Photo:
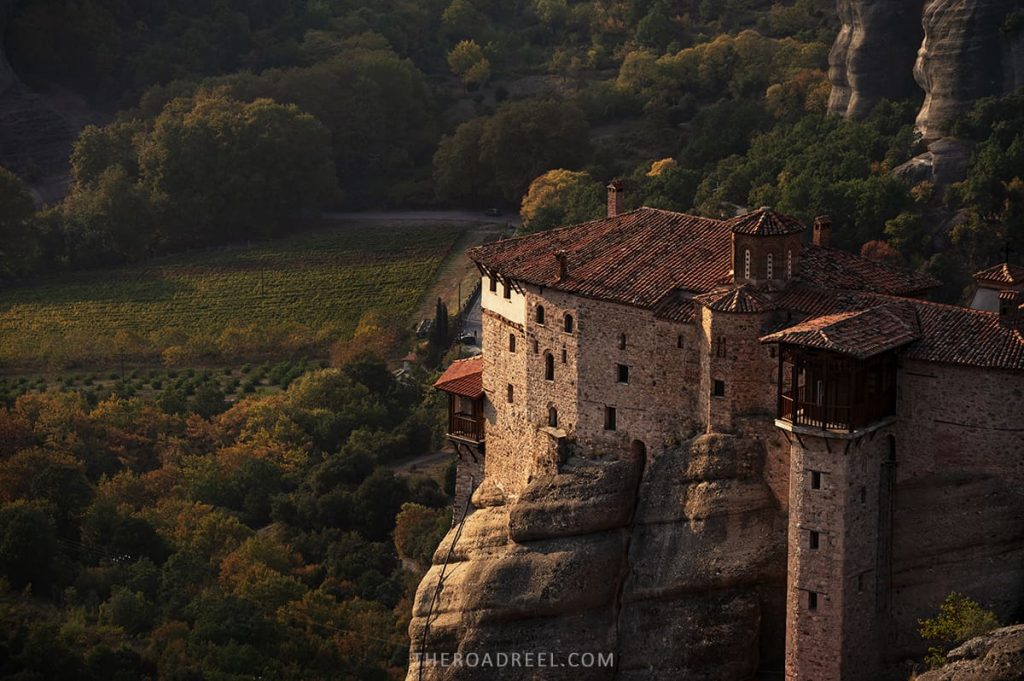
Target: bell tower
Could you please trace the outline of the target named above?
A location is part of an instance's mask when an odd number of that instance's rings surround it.
[[[768,207],[763,207],[758,210],[733,219],[727,222],[732,233],[732,264],[733,282],[737,284],[760,284],[766,282],[782,284],[797,276],[802,243],[801,234],[805,229],[804,225],[794,218],[774,211]]]

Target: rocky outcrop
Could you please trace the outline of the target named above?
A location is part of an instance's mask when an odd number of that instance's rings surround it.
[[[832,88],[829,104],[829,111],[853,118],[865,116],[881,99],[903,99],[919,96],[920,92],[914,81],[913,66],[922,39],[921,12],[925,0],[837,0],[837,10],[841,23],[840,32],[829,55],[829,72]]]
[[[925,94],[925,100],[917,119],[917,126],[925,139],[937,139],[950,134],[950,127],[958,115],[971,108],[974,102],[983,97],[1008,93],[1024,85],[1024,26],[1013,28],[1010,13],[1022,11],[1019,0],[927,0],[923,14],[924,38],[914,70],[915,77]]]
[[[747,681],[774,656],[780,657],[784,643],[785,519],[763,477],[764,447],[758,440],[707,434],[650,461],[570,459],[556,475],[534,480],[516,502],[507,502],[484,481],[474,496],[475,511],[442,541],[431,568],[418,589],[410,631],[412,646],[408,679],[495,679],[494,667],[443,664],[443,654],[546,652],[556,661],[566,661],[571,653],[615,654],[613,666],[585,670],[554,667],[504,667],[500,672],[501,679],[687,679],[691,681]]]
[[[37,94],[20,81],[7,60],[0,38],[0,165],[19,174],[28,183],[40,189],[39,199],[45,202],[60,197],[66,184],[69,157],[75,134],[75,126]],[[0,1],[0,36],[4,36],[14,4],[11,0]]]
[[[972,639],[950,652],[947,656],[949,664],[916,677],[915,681],[1020,681],[1024,676],[1024,625],[1017,625],[992,631],[982,636]]]
[[[917,118],[917,125],[925,140],[935,140],[947,136],[955,117],[969,108],[979,98],[1011,92],[1024,85],[1024,14],[1017,20],[1013,15],[1022,11],[1019,0],[837,0],[841,29],[830,54],[830,79],[833,87],[829,105],[831,112],[854,118],[863,117],[881,99],[907,99],[924,95],[924,102]]]

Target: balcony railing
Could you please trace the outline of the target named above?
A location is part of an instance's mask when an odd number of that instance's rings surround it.
[[[484,429],[483,420],[468,414],[454,413],[450,413],[449,422],[448,435],[475,442],[482,442],[484,439]]]
[[[781,394],[779,402],[779,418],[796,425],[827,430],[851,432],[859,428],[869,425],[895,413],[895,396],[886,396],[882,399],[855,405],[846,405],[806,399],[807,395],[799,392],[794,396],[794,391],[786,391]]]

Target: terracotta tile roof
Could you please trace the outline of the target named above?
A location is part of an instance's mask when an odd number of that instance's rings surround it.
[[[1015,286],[1019,284],[1024,284],[1024,266],[1006,263],[1000,263],[976,273],[972,277],[979,282],[993,283],[1008,286]]]
[[[801,253],[798,276],[801,281],[815,288],[874,292],[895,295],[905,295],[918,294],[940,285],[939,281],[928,275],[905,269],[883,264],[842,250],[806,244]]]
[[[694,301],[714,311],[721,312],[744,313],[754,313],[763,312],[775,309],[774,305],[768,297],[747,284],[724,289],[720,289],[695,297]]]
[[[921,337],[906,347],[900,354],[906,358],[975,367],[1024,370],[1024,335],[1019,328],[1014,328],[1000,322],[998,314],[928,301],[867,293],[836,292],[797,286],[779,295],[774,302],[780,308],[818,317],[862,310],[885,303],[902,302],[912,305],[916,313]]]
[[[483,356],[479,356],[454,361],[435,383],[433,387],[439,390],[471,399],[478,399],[483,396],[482,378],[483,364]]]
[[[475,247],[468,252],[472,260],[509,278],[598,299],[651,309],[675,288],[705,293],[730,271],[731,235],[724,223],[717,220],[649,208],[642,208],[618,216]],[[556,252],[565,250],[568,260],[568,278],[560,280]]]
[[[783,214],[778,213],[767,207],[763,207],[757,210],[729,220],[726,223],[732,232],[742,234],[761,236],[778,236],[797,233],[805,230],[804,225],[794,218]]]
[[[693,295],[707,293],[729,278],[731,267],[731,223],[651,208],[642,208],[621,215],[474,247],[467,254],[485,270],[495,271],[511,279],[589,297],[649,309],[660,308],[659,318],[672,319],[692,318],[691,305],[667,301],[667,296],[682,289]],[[939,284],[931,277],[891,267],[843,251],[807,245],[800,263],[800,278],[815,287],[873,291],[900,295],[920,292]],[[556,254],[565,251],[569,275],[562,280]]]
[[[696,306],[691,292],[676,289],[672,291],[654,306],[653,311],[656,318],[677,323],[692,323],[696,317]]]
[[[761,341],[767,343],[784,343],[833,351],[864,359],[908,344],[921,338],[921,331],[913,304],[903,301],[894,301],[857,311],[847,311],[815,317],[778,332],[763,337]]]

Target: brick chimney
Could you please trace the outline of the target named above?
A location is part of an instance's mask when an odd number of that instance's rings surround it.
[[[832,222],[830,216],[824,215],[815,218],[813,225],[813,229],[812,240],[814,245],[824,247],[829,247],[830,245]]]
[[[555,255],[559,265],[559,281],[565,281],[569,277],[568,266],[568,258],[566,250],[559,250]]]
[[[1020,308],[1024,301],[1024,292],[1019,291],[1012,289],[1006,289],[999,292],[999,320],[1002,325],[1010,327],[1016,327],[1020,325],[1021,319],[1021,312]]]
[[[625,182],[619,178],[609,183],[607,186],[608,195],[607,200],[607,217],[615,217],[625,212],[624,206],[625,192]]]

